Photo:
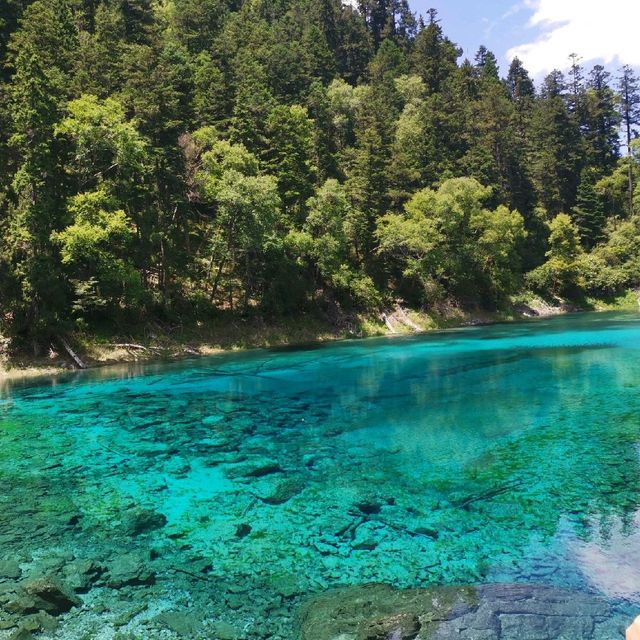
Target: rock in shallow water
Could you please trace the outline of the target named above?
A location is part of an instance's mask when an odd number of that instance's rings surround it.
[[[242,637],[242,633],[231,624],[223,621],[215,622],[212,627],[215,638],[219,640],[240,640]]]
[[[240,479],[261,478],[266,476],[284,472],[278,461],[267,458],[258,458],[242,464],[239,464],[231,468],[226,470],[226,476],[231,479]]]
[[[16,579],[20,578],[22,572],[17,561],[13,560],[0,560],[0,579]]]
[[[167,518],[163,514],[147,509],[139,509],[127,514],[124,523],[124,528],[127,535],[134,536],[138,536],[163,527],[167,524]]]
[[[40,577],[27,582],[22,586],[27,598],[21,601],[26,602],[30,597],[33,603],[25,613],[43,611],[52,615],[59,615],[70,611],[73,607],[81,604],[81,601],[75,596],[68,592],[65,586],[54,578],[46,577]]]
[[[367,585],[336,590],[313,598],[301,607],[298,618],[301,640],[399,640],[446,640],[453,638],[472,640],[557,640],[561,638],[576,640],[608,640],[614,636],[607,625],[611,612],[607,603],[591,595],[546,586],[505,584],[474,587],[438,587],[427,589],[396,590],[386,585]]]
[[[266,484],[260,488],[257,494],[258,498],[264,503],[274,505],[279,505],[288,501],[293,497],[303,491],[306,485],[304,479],[297,477],[292,477],[276,482]]]
[[[120,588],[124,586],[149,585],[155,583],[155,574],[148,565],[149,561],[143,554],[135,553],[130,553],[119,556],[110,564],[107,585],[113,588]]]

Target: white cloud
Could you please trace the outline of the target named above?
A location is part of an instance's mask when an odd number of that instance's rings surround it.
[[[539,76],[556,68],[565,69],[569,66],[568,57],[573,53],[578,54],[584,62],[602,60],[607,64],[627,64],[640,67],[640,48],[638,41],[640,18],[640,2],[636,0],[609,0],[604,4],[598,0],[524,0],[524,5],[534,12],[529,25],[540,29],[542,33],[537,40],[511,48],[508,52],[509,59],[518,56],[534,76]]]

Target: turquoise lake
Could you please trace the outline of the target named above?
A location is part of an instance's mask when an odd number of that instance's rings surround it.
[[[34,614],[19,596],[25,581],[53,576],[77,601],[70,613],[53,612],[57,626],[37,637],[66,639],[231,638],[297,638],[296,610],[305,599],[333,587],[379,582],[406,589],[436,585],[539,584],[597,597],[609,607],[605,626],[579,637],[616,638],[640,609],[640,315],[604,313],[449,331],[414,337],[353,341],[306,348],[255,351],[170,364],[103,370],[8,386],[0,390],[0,561],[0,639],[12,637],[21,616]]]

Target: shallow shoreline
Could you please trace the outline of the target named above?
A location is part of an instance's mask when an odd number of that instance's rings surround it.
[[[285,325],[259,323],[241,329],[238,337],[236,323],[229,323],[183,340],[166,334],[153,338],[145,344],[121,343],[103,343],[91,336],[81,336],[80,354],[88,370],[128,364],[162,362],[171,362],[263,348],[294,347],[298,345],[320,344],[351,339],[363,339],[388,336],[417,335],[448,329],[526,321],[574,313],[617,311],[637,311],[640,301],[635,292],[612,303],[601,303],[589,308],[565,304],[554,306],[538,299],[515,305],[509,311],[487,312],[480,311],[466,312],[456,307],[429,313],[399,307],[376,318],[363,316],[358,318],[355,326],[343,327],[332,326],[328,320],[298,318]],[[59,375],[79,370],[61,349],[48,357],[0,357],[0,384],[23,380]]]

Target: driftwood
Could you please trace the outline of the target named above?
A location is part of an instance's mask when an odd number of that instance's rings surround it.
[[[423,332],[424,329],[412,321],[407,315],[404,309],[399,305],[396,310],[396,315],[399,321],[406,326],[417,332]]]
[[[397,333],[396,329],[395,329],[386,313],[382,313],[381,318],[384,322],[388,330],[392,333]]]
[[[68,354],[73,360],[80,369],[86,369],[87,367],[80,357],[74,352],[69,344],[62,336],[58,336],[59,341],[65,350]]]
[[[453,503],[455,507],[459,508],[466,509],[471,505],[478,502],[485,501],[509,492],[525,484],[524,480],[516,481],[499,486],[475,495],[469,496]]]
[[[112,343],[108,345],[108,346],[130,350],[138,350],[146,352],[158,352],[162,349],[155,347],[147,347],[142,345],[131,343]]]

